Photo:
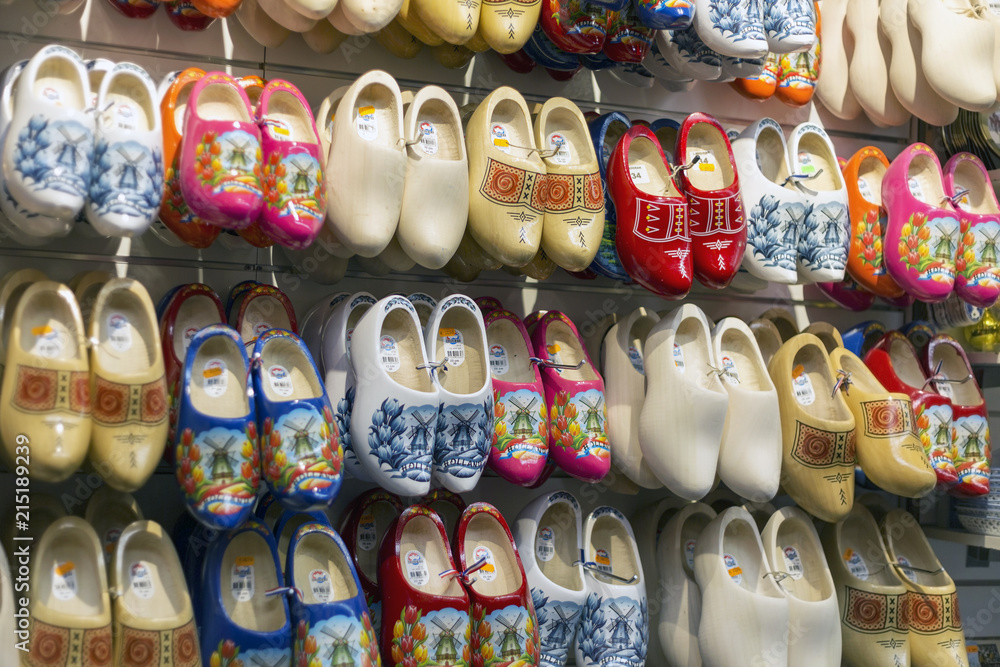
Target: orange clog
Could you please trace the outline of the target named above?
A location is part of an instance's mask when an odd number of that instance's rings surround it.
[[[191,0],[191,2],[198,11],[208,17],[215,18],[225,18],[234,13],[240,4],[241,0]]]
[[[808,104],[814,93],[819,75],[821,62],[820,27],[820,11],[818,3],[815,7],[816,15],[816,40],[811,48],[803,52],[780,55],[778,83],[774,96],[789,106],[799,107]]]
[[[779,73],[779,56],[769,52],[763,71],[756,76],[736,79],[728,84],[736,91],[749,99],[761,101],[773,96],[777,88]]]

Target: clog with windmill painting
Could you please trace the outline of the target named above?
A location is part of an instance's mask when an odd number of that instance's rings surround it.
[[[981,159],[970,153],[963,152],[953,155],[944,167],[944,184],[946,196],[953,202],[961,223],[961,234],[956,253],[956,294],[967,303],[984,308],[992,306],[1000,294],[1000,269],[997,256],[997,245],[1000,240],[1000,208],[987,171]]]
[[[764,2],[763,24],[767,37],[769,52],[776,54],[783,54],[807,51],[818,38],[819,27],[818,20],[818,11],[811,0],[768,0]]]
[[[284,506],[297,510],[322,509],[329,506],[337,496],[342,480],[343,451],[331,408],[317,368],[303,342],[292,332],[272,329],[258,338],[254,347],[252,371],[263,459],[261,465],[268,487]]]
[[[607,36],[607,14],[606,9],[595,4],[582,3],[575,0],[545,0],[545,5],[541,12],[539,26],[557,48],[569,54],[595,54],[601,52]]]
[[[692,23],[694,12],[694,3],[687,0],[633,0],[638,17],[644,25],[653,30],[675,30],[687,28]]]
[[[603,53],[614,62],[637,64],[641,63],[650,50],[654,36],[653,31],[642,23],[636,15],[634,4],[630,1],[620,10],[607,13],[607,35],[603,48]]]
[[[692,26],[707,46],[720,55],[738,58],[762,58],[767,55],[769,47],[764,28],[763,17],[764,4],[734,2],[712,5],[706,0],[696,0]]]
[[[814,95],[816,85],[820,75],[819,41],[808,50],[795,54],[786,54],[781,56],[778,62],[778,81],[774,96],[787,105],[794,107],[800,107],[809,103]]]
[[[945,300],[953,291],[957,242],[960,238],[960,216],[945,198],[942,169],[936,155],[930,147],[922,143],[915,143],[906,148],[892,161],[882,181],[882,198],[887,214],[886,238],[890,240],[884,248],[886,270],[899,286],[915,297],[927,303]]]
[[[525,323],[531,334],[534,349],[541,360],[539,364],[549,416],[549,458],[569,474],[584,481],[594,482],[603,478],[610,470],[610,451],[605,424],[607,420],[603,381],[587,352],[575,325],[560,311],[549,311],[539,317],[533,328]]]

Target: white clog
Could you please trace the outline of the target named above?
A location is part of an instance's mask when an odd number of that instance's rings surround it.
[[[518,515],[512,531],[530,589],[540,637],[540,664],[549,667],[565,667],[576,634],[586,596],[584,568],[579,556],[582,550],[583,527],[580,506],[573,495],[563,490],[543,494],[525,506]]]
[[[861,112],[861,108],[849,85],[849,63],[845,47],[843,31],[849,0],[823,0],[821,11],[820,43],[822,50],[822,75],[816,81],[816,95],[819,100],[834,116],[846,120],[855,119]]]
[[[640,415],[646,392],[646,381],[643,350],[648,333],[660,319],[656,313],[639,307],[609,329],[601,349],[601,369],[605,384],[605,399],[608,413],[607,430],[610,443],[613,464],[635,483],[645,488],[660,488],[662,484],[644,460],[640,444],[639,429]]]
[[[662,578],[661,562],[657,555],[657,545],[665,525],[686,503],[675,498],[667,497],[658,502],[644,505],[631,516],[631,524],[636,537],[636,543],[642,564],[647,588],[653,595],[657,595],[662,602],[662,595],[667,587],[674,586],[675,582]],[[647,664],[662,664],[665,660],[664,648],[661,643],[658,631],[663,604],[659,606],[654,602],[650,609]]]
[[[771,118],[764,118],[748,126],[732,144],[740,180],[743,201],[747,214],[747,246],[742,265],[750,274],[766,281],[793,285],[798,281],[797,264],[797,245],[799,232],[806,215],[806,204],[804,196],[791,180],[786,142],[780,125]]]
[[[426,86],[416,94],[406,110],[404,121],[404,135],[407,146],[406,174],[397,237],[405,253],[424,268],[441,269],[456,251],[466,228],[469,210],[468,203],[469,181],[468,161],[459,111],[451,95],[437,86]]]
[[[720,378],[729,398],[726,420],[719,456],[718,473],[724,483],[742,497],[757,503],[769,500],[777,493],[781,469],[782,446],[778,397],[753,333],[745,323],[737,318],[727,317],[716,324],[712,331],[712,346]]]
[[[810,50],[816,39],[816,11],[813,3],[809,0],[763,0],[763,23],[767,39],[769,52],[776,54],[793,53]]]
[[[388,245],[396,230],[402,203],[406,165],[406,155],[403,143],[403,113],[400,92],[395,80],[383,70],[372,70],[362,75],[345,92],[337,105],[330,133],[330,146],[326,169],[328,200],[328,216],[339,239],[353,252],[363,257],[375,257]]]
[[[871,121],[880,127],[897,126],[909,120],[910,114],[897,99],[889,81],[888,67],[889,53],[888,40],[879,33],[879,0],[848,0],[848,9],[845,21],[847,38],[854,43],[849,62],[849,83],[851,91]]]
[[[415,306],[421,326],[425,330],[430,317],[437,305],[438,301],[426,293],[418,292],[407,295],[407,299]]]
[[[425,327],[425,346],[433,383],[438,393],[440,409],[436,418],[437,430],[433,460],[433,481],[456,493],[470,492],[476,485],[485,466],[493,434],[493,386],[487,356],[486,332],[480,307],[468,296],[456,294],[445,297],[438,302]]]
[[[768,52],[768,43],[764,28],[764,0],[732,0],[725,2],[715,2],[711,0],[695,0],[694,20],[693,25],[699,36],[709,48],[722,55],[740,58],[765,58]]]
[[[315,52],[321,54],[329,54],[336,50],[346,39],[347,35],[337,30],[330,21],[322,20],[317,22],[315,26],[306,32],[301,33],[304,40],[309,48]]]
[[[345,13],[345,3],[339,2],[335,8],[327,17],[328,22],[339,32],[345,35],[352,36],[357,36],[365,34],[365,30],[358,28],[350,21]]]
[[[831,574],[811,516],[796,507],[784,507],[772,514],[762,532],[764,550],[771,573],[785,573],[786,577],[776,577],[778,586],[784,593],[789,603],[789,629],[788,664],[821,667],[841,667],[842,645],[838,600]]]
[[[289,29],[274,20],[260,5],[257,0],[242,0],[236,10],[235,15],[239,22],[255,41],[268,48],[276,48],[283,44],[291,33]]]
[[[422,333],[415,309],[404,296],[390,296],[373,304],[358,322],[351,339],[351,359],[357,386],[350,427],[351,441],[355,454],[368,477],[389,491],[400,495],[421,496],[429,492],[440,399],[430,376]]]
[[[692,304],[685,304],[660,319],[647,336],[644,354],[647,388],[639,423],[639,442],[644,459],[658,479],[673,493],[688,500],[696,500],[705,496],[715,484],[719,453],[724,432],[725,420],[720,418],[727,410],[729,399],[717,373],[712,372],[718,365],[711,348],[710,323],[701,309]]]
[[[729,667],[735,665],[752,665],[764,667],[788,667],[789,604],[784,594],[774,581],[755,522],[749,513],[741,507],[731,507],[718,514],[699,535],[695,552],[694,572],[702,594],[702,610],[699,628],[699,645],[703,663],[707,667]]]
[[[287,7],[291,10],[296,12],[309,19],[320,21],[329,15],[334,9],[338,3],[338,0],[283,0]]]
[[[333,12],[341,12],[348,22],[363,33],[371,34],[380,30],[388,25],[398,14],[402,5],[402,0],[339,0]]]
[[[722,73],[721,65],[722,57],[706,45],[693,25],[685,29],[672,31],[666,30],[657,31],[655,41],[657,49],[664,59],[682,78],[709,81],[719,78]]]

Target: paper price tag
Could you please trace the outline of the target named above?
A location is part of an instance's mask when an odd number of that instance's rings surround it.
[[[495,344],[490,346],[489,354],[491,374],[495,376],[503,376],[508,372],[509,368],[508,356],[505,348],[499,344]]]
[[[681,373],[685,373],[685,362],[683,350],[678,344],[674,343],[672,354],[675,366]]]
[[[107,317],[107,325],[109,333],[108,341],[111,347],[115,350],[121,352],[129,350],[132,345],[132,333],[130,324],[128,319],[125,315],[118,313],[113,313]]]
[[[553,162],[560,165],[566,165],[570,163],[571,159],[571,155],[568,142],[565,136],[561,133],[556,132],[549,135],[548,139],[549,149],[556,152],[548,158]]]
[[[484,558],[486,559],[484,566],[476,573],[484,582],[493,582],[497,577],[498,573],[495,560],[491,550],[487,547],[483,545],[479,545],[473,551],[473,555],[472,562],[474,563]]]
[[[722,355],[721,360],[723,373],[721,377],[725,381],[731,385],[736,386],[740,384],[739,374],[738,370],[732,358],[726,355]]]
[[[202,373],[203,385],[205,393],[209,396],[215,398],[219,397],[226,393],[228,381],[228,376],[225,362],[220,359],[209,359],[203,368]]]
[[[742,570],[739,566],[735,557],[727,553],[723,555],[724,563],[727,573],[736,584],[742,584]]]
[[[634,184],[647,184],[651,182],[647,171],[646,165],[642,164],[629,165],[629,166],[630,177]]]
[[[130,575],[130,584],[133,594],[142,599],[151,599],[155,593],[154,583],[150,569],[146,563],[139,561],[132,564],[129,569]]]
[[[376,547],[377,537],[376,522],[373,514],[367,513],[361,516],[359,524],[358,539],[358,547],[365,551],[371,551]]]
[[[429,580],[429,574],[426,561],[422,553],[416,550],[410,550],[405,556],[405,569],[407,577],[410,583],[416,586],[423,586],[427,584]]]
[[[511,149],[509,141],[507,128],[503,124],[495,123],[491,127],[491,133],[493,146],[499,150],[507,154],[511,154]]]
[[[369,105],[357,108],[356,125],[356,129],[360,137],[367,141],[375,141],[378,137],[378,125],[373,106]]]
[[[793,378],[792,385],[793,393],[797,401],[802,405],[806,406],[810,405],[815,401],[816,395],[811,380],[800,365],[793,370]]]
[[[797,580],[801,579],[803,575],[803,568],[801,558],[797,551],[794,547],[788,546],[783,551],[788,573],[792,579]]]
[[[438,332],[443,340],[445,359],[451,367],[456,367],[461,366],[465,359],[464,340],[461,332],[451,329],[443,329]]]
[[[869,576],[869,571],[865,562],[860,554],[849,548],[844,552],[843,558],[846,563],[851,574],[860,579],[866,581]]]
[[[77,576],[74,563],[70,561],[62,563],[57,562],[54,566],[52,585],[52,593],[59,601],[66,601],[75,598],[78,592],[78,585]]]
[[[644,364],[642,356],[638,349],[633,345],[629,346],[627,354],[632,367],[639,373],[644,375]]]
[[[310,589],[314,598],[321,603],[325,603],[330,602],[332,595],[332,586],[329,574],[324,570],[316,569],[311,571],[309,577]]]
[[[268,368],[268,376],[272,390],[280,396],[285,397],[291,396],[293,392],[293,386],[290,374],[283,366],[275,365]]]
[[[548,562],[554,558],[555,552],[555,548],[554,544],[555,538],[555,532],[551,527],[545,526],[540,529],[536,541],[536,555],[539,561]]]
[[[399,370],[401,363],[399,352],[395,339],[387,335],[383,335],[380,339],[380,353],[379,357],[384,370],[391,373]]]
[[[428,155],[435,155],[438,151],[438,140],[435,128],[432,123],[424,121],[419,124],[418,129],[419,138],[418,143],[422,151]]]

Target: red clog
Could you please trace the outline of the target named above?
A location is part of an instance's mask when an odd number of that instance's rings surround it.
[[[147,0],[108,0],[108,3],[116,10],[128,18],[145,19],[152,15],[158,7],[159,3],[150,2]]]
[[[423,505],[435,511],[445,524],[446,530],[450,538],[454,538],[454,532],[462,515],[465,511],[468,505],[461,495],[450,491],[444,488],[434,488],[417,503]]]
[[[922,352],[925,370],[932,379],[937,392],[949,400],[952,408],[953,450],[958,482],[950,491],[953,495],[963,497],[985,496],[990,490],[991,443],[987,407],[981,391],[974,377],[970,362],[962,346],[952,337],[946,334],[938,334],[932,338]]]
[[[298,335],[296,315],[289,299],[282,291],[272,286],[262,284],[254,287],[248,291],[241,301],[237,315],[235,328],[240,334],[244,341],[249,344],[271,329],[283,329]]]
[[[953,408],[948,398],[938,393],[928,380],[915,349],[904,335],[896,331],[890,331],[863,357],[866,364],[887,391],[907,394],[912,402],[917,433],[935,471],[939,485],[950,486],[957,481],[953,450],[954,433],[952,428]]]
[[[453,549],[460,569],[469,572],[467,587],[472,606],[472,628],[467,665],[538,665],[540,657],[539,629],[530,591],[518,551],[508,526],[498,510],[490,503],[478,502],[467,507],[457,526]]]
[[[526,74],[532,71],[536,66],[535,61],[522,49],[510,54],[497,54],[501,60],[508,68],[517,73]]]
[[[594,54],[602,51],[607,35],[607,11],[598,5],[579,0],[547,0],[541,11],[540,24],[546,36],[562,51],[573,54]]]
[[[420,504],[404,510],[391,526],[379,550],[379,580],[382,592],[380,649],[388,665],[471,665],[469,597],[461,582],[460,572],[456,569],[444,524],[436,513]]]
[[[178,1],[166,3],[166,8],[169,20],[178,28],[185,31],[205,31],[216,19],[206,15],[197,10],[190,0],[176,0]]]
[[[604,54],[613,61],[623,63],[641,63],[650,50],[654,32],[641,23],[634,9],[635,5],[631,2],[627,2],[621,11],[609,11],[607,15],[607,36],[603,48]]]
[[[680,185],[689,203],[688,215],[692,246],[694,276],[707,287],[721,289],[727,286],[735,276],[740,266],[746,245],[746,228],[735,161],[726,131],[712,116],[699,112],[687,116],[681,126],[674,155],[679,162],[683,161],[686,168],[681,170]]]
[[[692,243],[688,227],[688,201],[676,186],[662,148],[654,133],[647,127],[633,125],[616,145],[608,164],[607,181],[617,215],[615,243],[621,263],[631,278],[656,294],[669,299],[683,298],[691,288],[693,277]]]

